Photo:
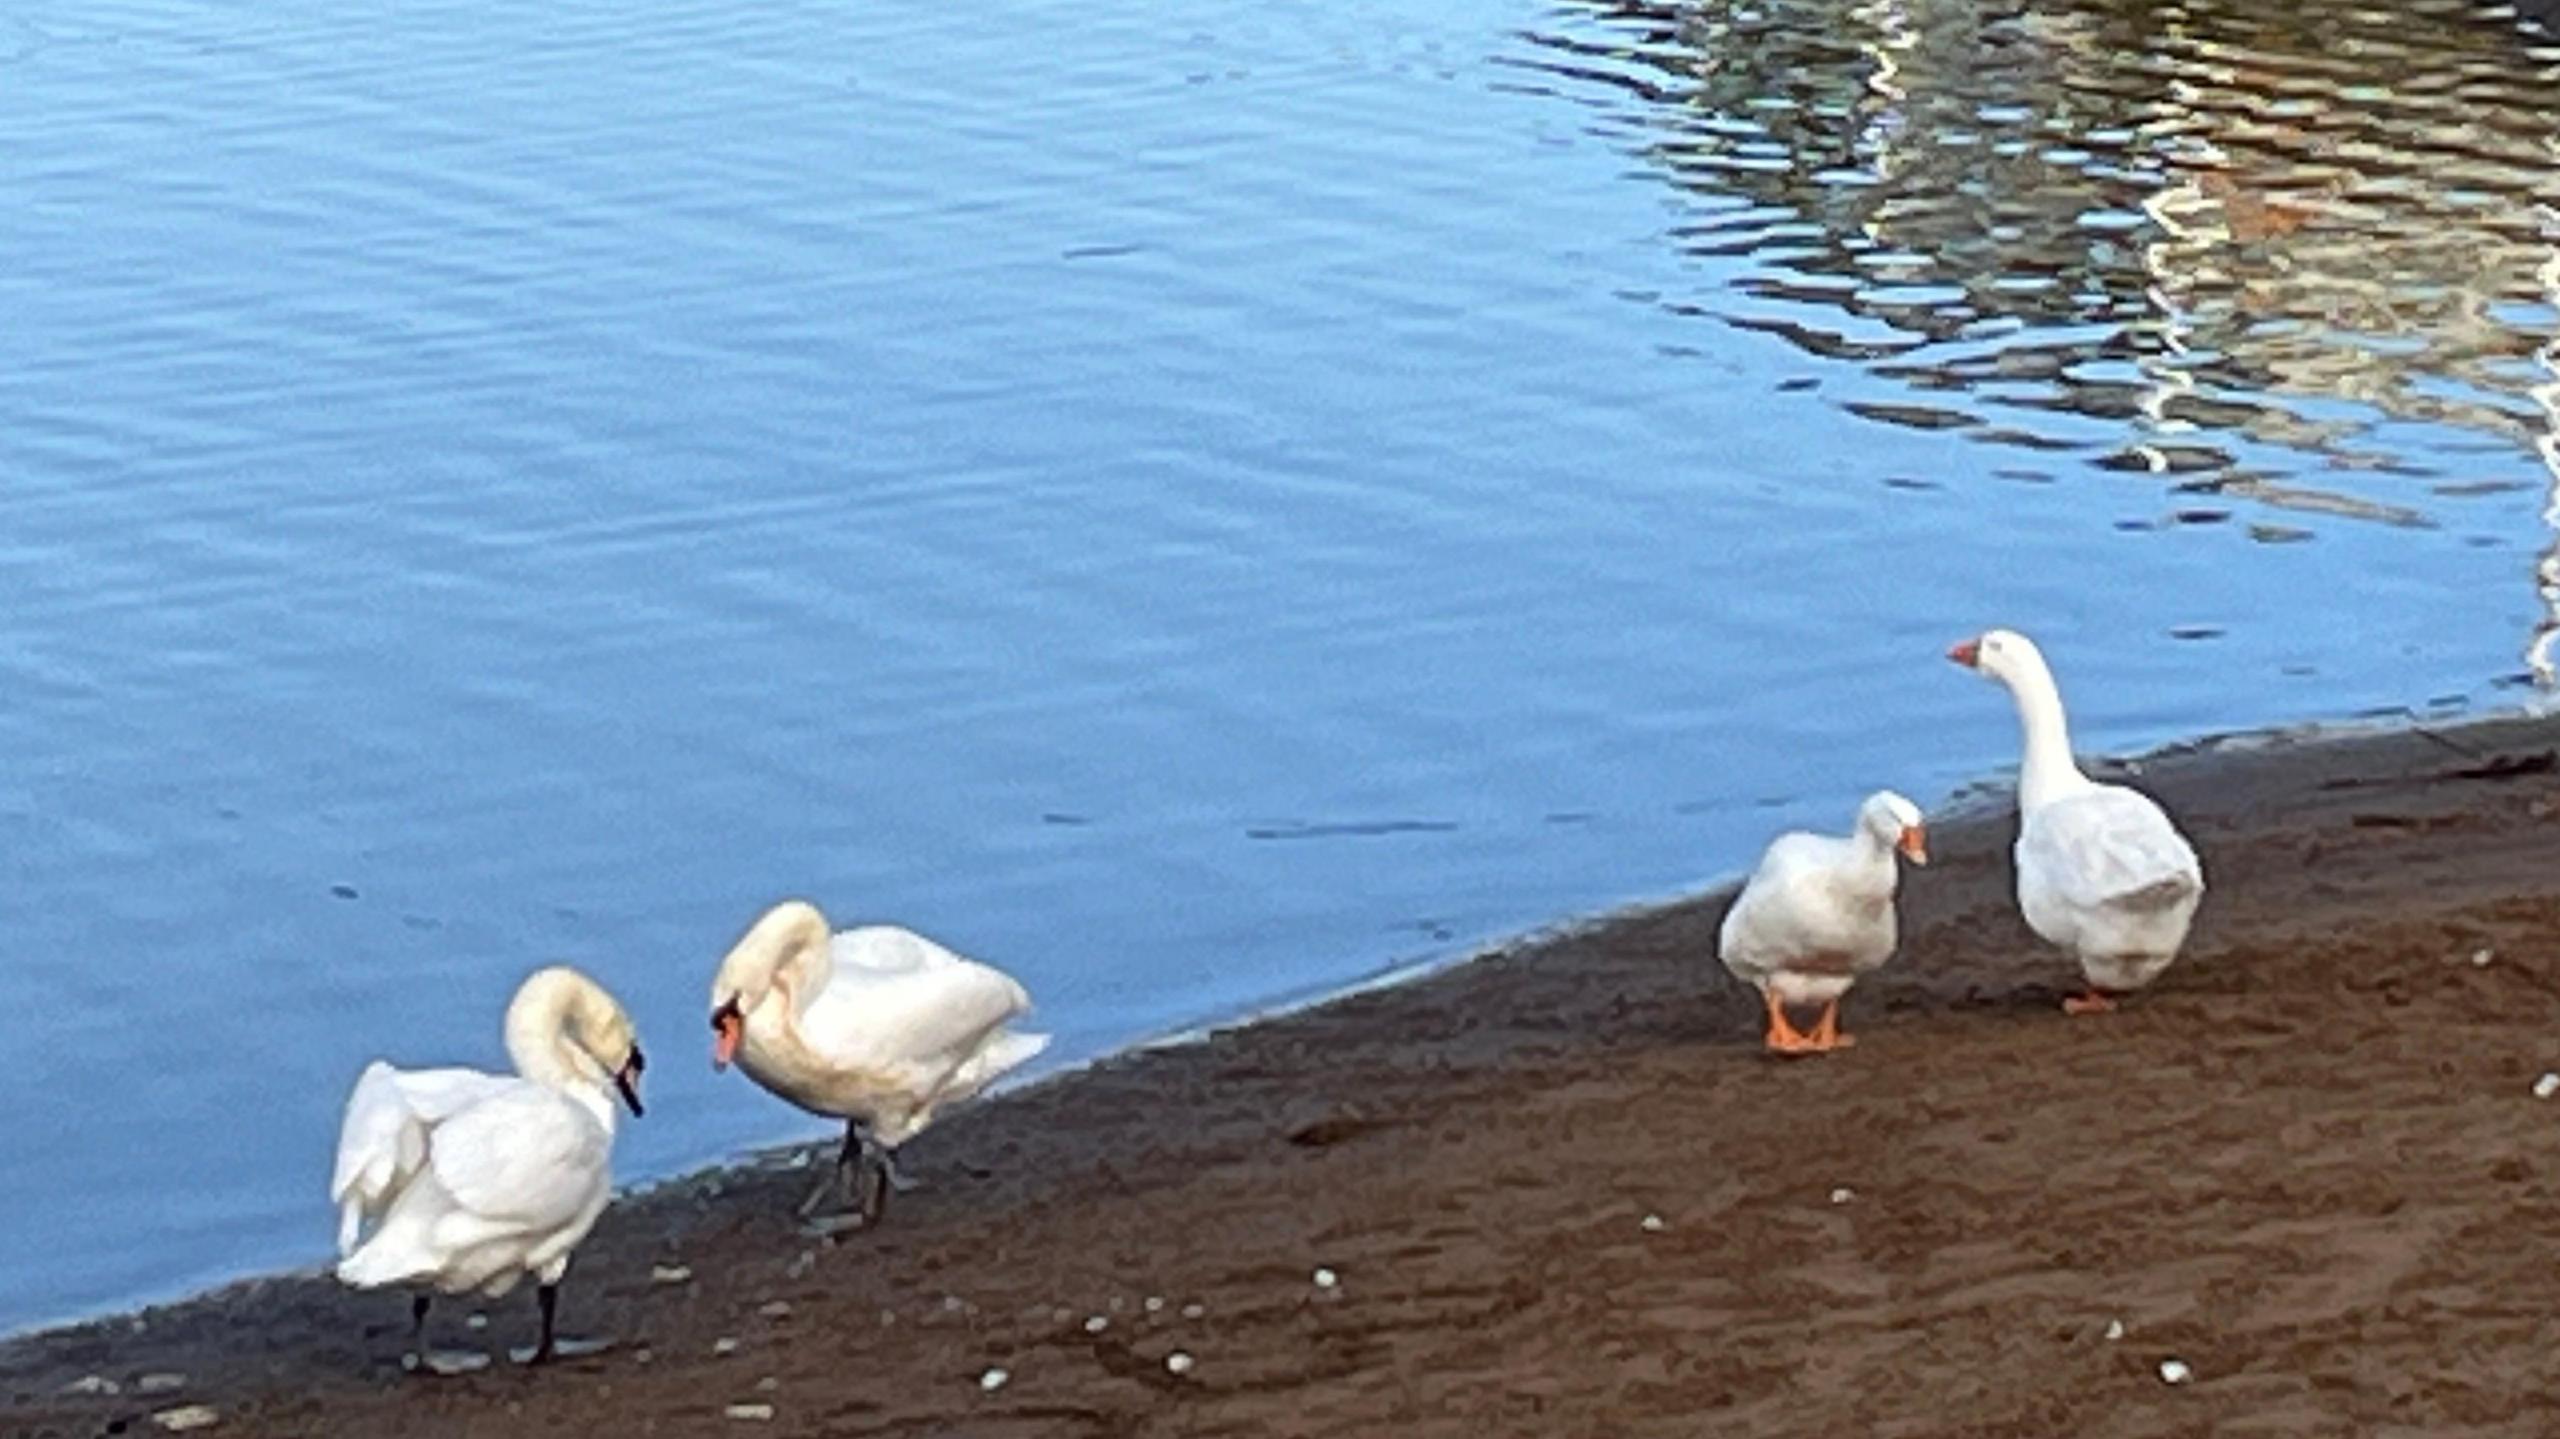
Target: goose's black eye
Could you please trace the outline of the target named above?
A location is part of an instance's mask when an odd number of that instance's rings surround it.
[[[742,1021],[742,1015],[738,1001],[733,997],[725,1002],[711,1014],[709,1022],[713,1032],[721,1032],[729,1023]]]

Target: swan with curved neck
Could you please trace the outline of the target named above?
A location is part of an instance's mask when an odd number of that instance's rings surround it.
[[[2007,686],[2019,715],[2023,747],[2018,786],[2020,829],[2013,851],[2020,908],[2032,930],[2076,957],[2089,987],[2063,1004],[2074,1015],[2114,1009],[2118,996],[2149,985],[2177,957],[2204,892],[2203,870],[2189,842],[2155,800],[2129,787],[2090,780],[2073,758],[2064,706],[2050,669],[2038,647],[2018,632],[1995,629],[1951,647],[1948,658]]]
[[[714,975],[710,997],[714,1068],[736,1063],[762,1087],[814,1114],[844,1120],[847,1132],[833,1173],[801,1208],[807,1217],[840,1185],[852,1188],[853,1211],[822,1222],[821,1228],[877,1224],[893,1181],[895,1150],[929,1126],[939,1111],[969,1098],[1046,1047],[1048,1036],[1015,1033],[1006,1026],[1030,1007],[1029,996],[1013,978],[901,927],[876,924],[833,933],[824,912],[804,900],[773,905],[734,944]]]
[[[355,1288],[413,1287],[412,1340],[420,1342],[433,1293],[503,1296],[527,1275],[535,1277],[542,1322],[534,1362],[555,1356],[557,1291],[572,1251],[591,1229],[610,1194],[609,1156],[616,1127],[615,1097],[642,1114],[638,1085],[645,1061],[626,1011],[599,985],[576,970],[552,966],[524,981],[506,1011],[503,1039],[517,1071],[512,1077],[459,1068],[403,1071],[377,1059],[358,1078],[343,1120],[331,1195],[340,1210],[338,1277]]]
[[[1846,838],[1791,831],[1774,840],[1726,914],[1719,930],[1719,955],[1732,974],[1761,992],[1767,1012],[1766,1048],[1775,1055],[1822,1054],[1854,1044],[1854,1038],[1837,1027],[1840,1000],[1859,978],[1885,964],[1898,944],[1894,900],[1900,877],[1897,853],[1914,864],[1927,863],[1925,827],[1918,807],[1890,790],[1876,792],[1861,804],[1852,832]],[[1810,1034],[1795,1029],[1787,1007],[1821,1004],[1821,1015]]]

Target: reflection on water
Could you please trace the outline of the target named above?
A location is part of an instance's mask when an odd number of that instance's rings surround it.
[[[1713,293],[1663,296],[1674,310],[1780,336],[1816,355],[1860,362],[1881,387],[1839,403],[1867,419],[2016,447],[2028,457],[2009,476],[2041,479],[2054,458],[2170,478],[2182,522],[2218,523],[2245,501],[2253,539],[2309,539],[2301,512],[2416,527],[2444,522],[2446,506],[2555,484],[2555,219],[2543,196],[2560,193],[2560,150],[2549,103],[2560,90],[2560,53],[2512,11],[2441,3],[2346,9],[2218,3],[1911,4],[1898,0],[1707,0],[1573,7],[1531,41],[1525,65],[1604,107],[1605,125],[1686,193],[1676,243],[1723,281]],[[2537,583],[2560,616],[2560,560],[2546,558]],[[2548,683],[2548,622],[2531,649],[2535,672]]]

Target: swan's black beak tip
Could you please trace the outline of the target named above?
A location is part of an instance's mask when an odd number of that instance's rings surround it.
[[[635,1117],[645,1116],[645,1109],[639,1094],[639,1078],[645,1067],[645,1057],[635,1045],[625,1065],[614,1074],[615,1083],[622,1099]]]

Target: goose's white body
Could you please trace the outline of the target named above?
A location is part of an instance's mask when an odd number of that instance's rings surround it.
[[[1832,1003],[1889,959],[1898,944],[1894,899],[1900,877],[1893,838],[1864,823],[1847,838],[1791,831],[1775,839],[1721,923],[1718,952],[1728,969],[1744,982],[1790,1006]]]
[[[1007,1025],[1030,1009],[1030,997],[1012,977],[901,927],[875,924],[828,935],[824,918],[814,907],[796,901],[774,909],[740,941],[714,982],[714,1007],[737,1001],[743,1022],[737,1062],[761,1086],[812,1113],[856,1122],[882,1147],[893,1149],[927,1128],[938,1111],[976,1095],[999,1076],[1043,1051],[1049,1036],[1014,1032]]]
[[[617,1118],[598,1065],[573,1063],[559,1052],[566,1000],[544,984],[553,969],[530,979],[508,1012],[508,1047],[522,1073],[511,1077],[458,1068],[404,1071],[378,1060],[362,1071],[345,1112],[330,1192],[340,1211],[338,1277],[356,1287],[407,1285],[449,1293],[505,1294],[527,1275],[554,1285],[610,1197],[609,1159]]]
[[[1974,654],[1973,665],[2009,686],[2018,709],[2024,738],[2019,788],[2020,829],[2013,851],[2018,899],[2024,919],[2037,934],[2074,956],[2091,986],[2102,993],[2143,989],[2168,967],[2182,946],[2205,889],[2201,865],[2191,845],[2156,801],[2128,787],[2091,781],[2072,758],[2062,700],[2040,652],[2021,635],[1994,630],[1958,650]]]

